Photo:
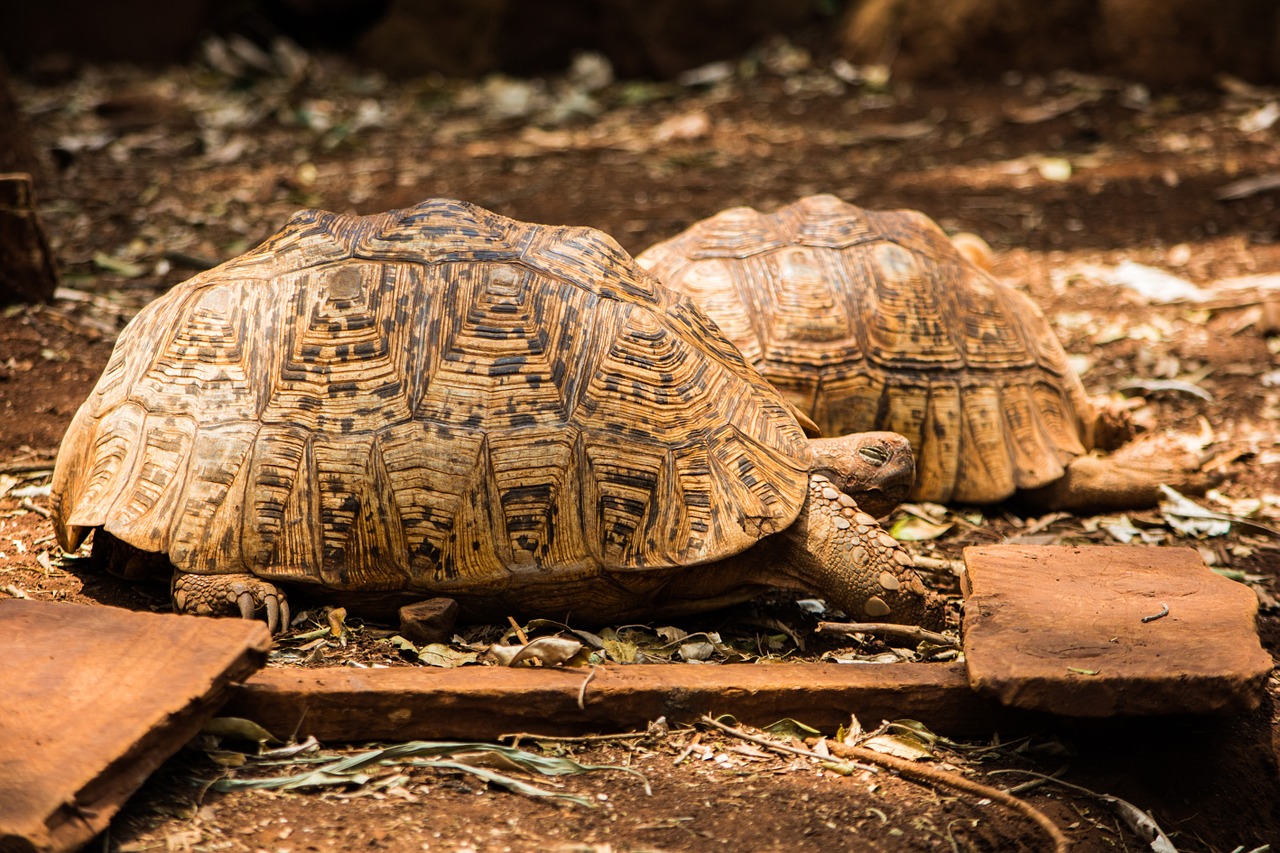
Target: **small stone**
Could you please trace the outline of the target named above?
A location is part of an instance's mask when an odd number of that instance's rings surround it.
[[[844,493],[840,493],[836,499],[842,507],[850,509],[856,509],[857,505],[853,498]]]
[[[891,609],[887,603],[881,598],[873,596],[866,601],[863,607],[864,614],[870,617],[877,618],[886,616],[891,613]]]
[[[399,608],[400,632],[407,639],[417,644],[446,643],[452,636],[459,613],[458,602],[448,598],[433,598]]]
[[[879,574],[878,581],[881,587],[888,591],[898,591],[901,585],[897,577],[889,572],[885,571]]]
[[[840,497],[841,493],[829,486],[822,489],[822,496],[828,500],[836,500]]]
[[[841,516],[834,516],[833,521],[834,525],[839,529],[846,530],[850,528],[850,522],[845,518]]]

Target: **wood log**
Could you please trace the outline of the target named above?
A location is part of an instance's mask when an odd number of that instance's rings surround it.
[[[32,178],[29,173],[0,173],[0,305],[25,302],[34,303],[51,301],[58,284],[58,273],[54,257],[36,207]]]

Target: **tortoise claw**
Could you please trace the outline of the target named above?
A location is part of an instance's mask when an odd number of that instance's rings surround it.
[[[248,574],[221,575],[202,575],[179,572],[175,574],[172,586],[172,598],[176,612],[218,616],[231,615],[253,620],[261,610],[269,630],[273,635],[289,626],[289,609],[285,595],[271,583]]]

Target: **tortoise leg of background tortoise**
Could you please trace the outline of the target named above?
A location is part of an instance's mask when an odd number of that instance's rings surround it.
[[[821,474],[829,479],[835,487],[853,499],[861,511],[878,518],[886,516],[909,496],[914,484],[915,473],[914,458],[908,439],[898,434],[890,432],[865,432],[830,438],[811,438],[809,443],[815,459],[811,472]]]
[[[259,609],[263,610],[269,630],[273,635],[288,628],[290,617],[289,608],[285,594],[272,584],[251,574],[196,574],[175,570],[171,588],[172,599],[176,612],[200,615],[237,615],[252,620]]]
[[[926,588],[914,570],[911,556],[869,514],[847,506],[831,482],[819,473],[810,476],[809,495],[799,518],[785,531],[771,538],[782,548],[769,571],[787,574],[806,588],[820,593],[828,602],[856,619],[921,625],[934,630],[945,627],[944,600]]]
[[[1039,510],[1062,511],[1102,511],[1122,509],[1139,509],[1155,506],[1161,498],[1160,485],[1166,485],[1183,494],[1198,495],[1226,480],[1226,473],[1220,470],[1201,470],[1190,465],[1181,467],[1149,459],[1131,459],[1122,455],[1102,456],[1090,455],[1076,458],[1066,468],[1063,477],[1038,489],[1019,490],[1017,501]]]

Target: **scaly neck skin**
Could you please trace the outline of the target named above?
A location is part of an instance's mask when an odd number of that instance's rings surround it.
[[[825,476],[837,490],[844,492],[856,501],[859,509],[874,517],[884,517],[909,496],[915,477],[914,457],[908,442],[902,435],[889,432],[865,432],[830,438],[810,439],[809,446],[814,458],[810,471]]]
[[[774,537],[783,550],[776,571],[784,572],[802,586],[811,589],[856,620],[918,624],[934,629],[945,627],[942,600],[927,589],[915,573],[910,556],[869,514],[848,506],[828,478],[818,473],[810,478],[809,495],[801,514],[788,530]]]

